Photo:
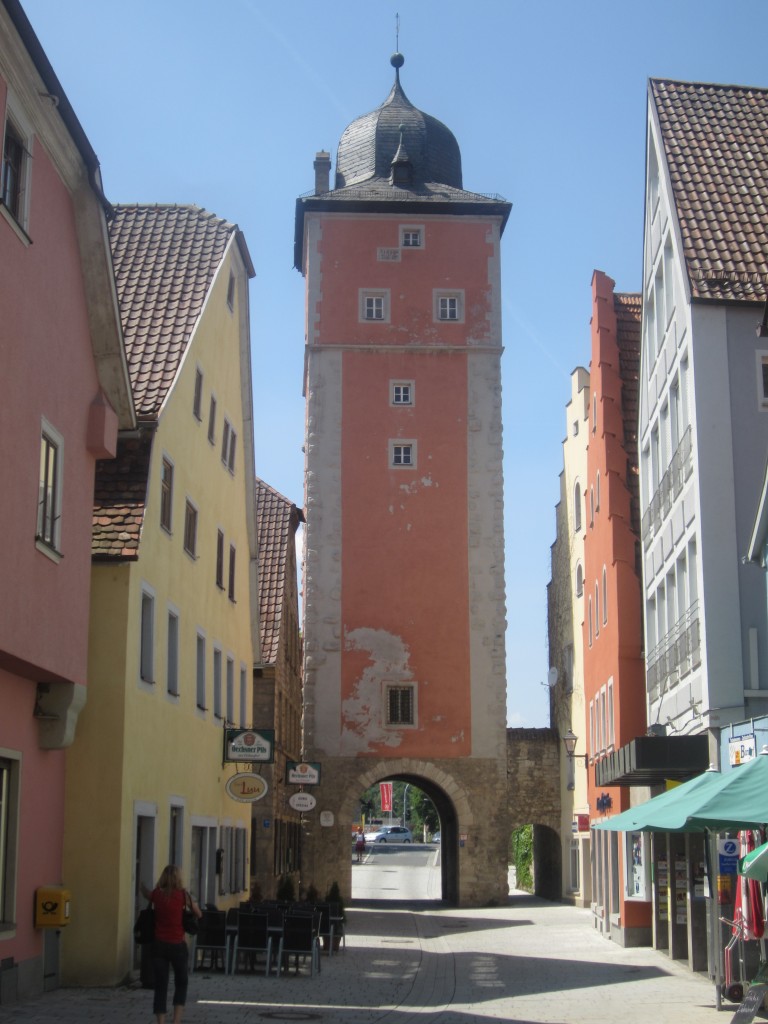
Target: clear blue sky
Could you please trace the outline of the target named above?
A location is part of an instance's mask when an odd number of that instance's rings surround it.
[[[313,186],[312,159],[319,148],[334,152],[345,125],[385,100],[394,76],[388,60],[395,47],[395,12],[400,12],[400,49],[407,59],[400,78],[411,102],[448,124],[461,146],[466,189],[500,193],[514,205],[502,243],[508,692],[510,725],[548,726],[546,596],[571,370],[589,359],[590,280],[596,267],[613,277],[620,291],[640,290],[647,77],[768,86],[765,47],[768,25],[767,0],[582,0],[480,0],[460,6],[434,0],[374,0],[340,7],[306,0],[23,0],[26,12],[101,162],[106,193],[112,202],[196,203],[242,227],[257,271],[251,299],[257,473],[299,505],[303,494],[303,281],[292,267],[294,200]]]

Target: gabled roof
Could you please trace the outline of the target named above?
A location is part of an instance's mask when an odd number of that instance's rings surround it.
[[[137,414],[141,418],[156,418],[172,385],[216,272],[232,235],[236,235],[250,275],[253,271],[242,236],[236,226],[196,206],[160,205],[118,205],[109,229],[130,377]]]
[[[277,660],[286,584],[287,572],[294,563],[290,553],[298,523],[303,520],[303,515],[293,503],[256,476],[256,509],[259,562],[259,611],[262,664],[274,664]]]
[[[693,299],[763,301],[768,290],[768,93],[767,89],[650,79],[650,98],[656,108]]]

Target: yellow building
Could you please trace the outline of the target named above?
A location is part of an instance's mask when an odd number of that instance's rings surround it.
[[[152,886],[166,863],[179,863],[190,891],[203,904],[236,905],[250,886],[250,805],[233,800],[224,789],[229,776],[250,766],[224,763],[224,726],[251,727],[253,664],[260,661],[248,297],[248,280],[254,273],[244,238],[238,228],[194,206],[119,206],[109,232],[139,430],[121,437],[117,460],[98,464],[95,499],[88,699],[67,761],[64,877],[72,895],[72,921],[61,944],[64,983],[102,985],[120,982],[138,963],[131,931],[140,902],[139,882]]]

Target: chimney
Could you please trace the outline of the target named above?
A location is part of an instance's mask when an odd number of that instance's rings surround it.
[[[316,155],[314,163],[315,179],[315,195],[326,193],[330,190],[330,173],[331,165],[330,154],[325,151],[319,151]]]

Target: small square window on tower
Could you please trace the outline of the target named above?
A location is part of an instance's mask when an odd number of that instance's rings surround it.
[[[417,248],[419,249],[424,247],[424,230],[422,225],[402,225],[400,228],[400,242],[401,248]]]
[[[389,444],[390,467],[397,468],[415,468],[416,464],[416,445],[415,441],[405,441],[399,440],[391,440]]]
[[[406,726],[414,727],[416,723],[416,688],[413,684],[401,685],[385,684],[385,707],[386,725],[399,727]]]
[[[434,317],[436,321],[464,322],[464,294],[462,290],[450,291],[434,290]]]
[[[389,289],[374,290],[368,289],[361,289],[359,293],[359,318],[361,322],[389,322],[390,315],[389,308]]]
[[[393,381],[391,384],[391,404],[394,406],[414,406],[414,381]]]

